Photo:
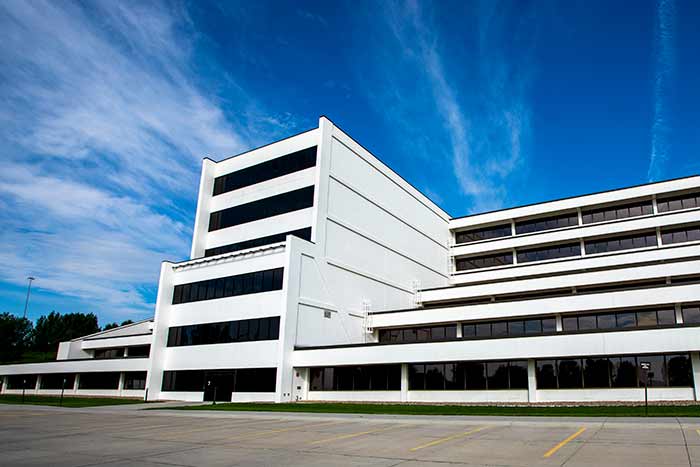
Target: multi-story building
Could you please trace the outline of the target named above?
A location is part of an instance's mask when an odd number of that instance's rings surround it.
[[[154,399],[253,401],[338,400],[432,402],[643,401],[646,381],[650,400],[698,400],[700,378],[700,177],[696,176],[457,218],[451,217],[323,116],[318,128],[219,162],[204,159],[190,261],[162,264],[154,321],[139,323],[140,329],[122,328],[61,345],[58,362],[0,366],[6,393],[23,385],[39,393],[49,391],[40,382],[73,376],[71,390],[79,395],[100,385],[108,394],[139,395]],[[132,359],[131,346],[150,344],[149,357]],[[116,348],[113,359],[94,358]],[[135,372],[140,372],[139,389],[132,389]]]

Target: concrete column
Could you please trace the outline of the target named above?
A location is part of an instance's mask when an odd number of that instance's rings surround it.
[[[118,393],[121,397],[122,394],[122,391],[124,386],[125,374],[124,372],[120,372],[119,380],[118,385]]]
[[[693,380],[694,393],[696,401],[700,400],[700,353],[696,351],[690,352],[692,368]]]
[[[0,388],[0,393],[5,393],[8,381],[8,377],[6,376],[2,376],[2,384]]]
[[[585,246],[585,242],[584,239],[580,239],[580,244],[581,256],[586,256]]]
[[[401,401],[404,402],[408,401],[408,391],[409,387],[408,366],[407,364],[401,364]]]
[[[534,359],[528,359],[528,402],[537,402],[536,383],[536,364]]]
[[[658,214],[658,207],[656,194],[655,193],[652,197],[652,201],[653,213],[654,215]]]
[[[676,321],[677,324],[683,324],[683,321],[682,308],[680,303],[678,303],[674,305]]]
[[[511,220],[511,232],[512,236],[514,236],[516,235],[516,231],[515,222],[512,218]]]
[[[578,225],[583,225],[582,211],[580,207],[577,207]]]
[[[35,385],[35,393],[38,393],[40,391],[42,375],[38,373],[37,378]]]
[[[456,331],[456,337],[458,338],[462,338],[463,336],[463,331],[461,323],[456,323],[457,328]]]
[[[556,330],[557,332],[561,332],[563,331],[562,318],[560,314],[556,314],[558,315],[555,315],[555,320]]]
[[[518,264],[517,257],[517,252],[515,248],[514,247],[511,251],[513,258],[513,264],[517,265]]]
[[[73,392],[76,393],[78,392],[80,379],[80,373],[76,373],[75,378]]]
[[[124,350],[124,358],[127,358],[128,356],[129,347],[125,347]]]
[[[656,227],[657,246],[659,247],[663,246],[662,242],[661,231],[660,227]]]

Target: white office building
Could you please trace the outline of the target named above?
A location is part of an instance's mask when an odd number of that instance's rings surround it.
[[[645,380],[650,400],[691,401],[700,399],[700,177],[696,176],[456,218],[450,216],[323,116],[317,128],[222,161],[203,160],[190,261],[162,263],[155,318],[61,344],[56,362],[0,366],[3,392],[94,394],[145,397],[150,400],[293,401],[501,402],[643,401]]]

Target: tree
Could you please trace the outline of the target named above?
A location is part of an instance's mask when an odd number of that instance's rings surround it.
[[[59,343],[101,331],[98,325],[97,316],[93,313],[70,313],[61,315],[53,311],[47,316],[42,316],[37,320],[34,332],[34,346],[35,350],[46,352],[51,351],[56,351]]]
[[[8,313],[2,313],[0,316],[0,362],[5,362],[14,361],[20,358],[22,354],[29,346],[31,342],[32,332],[32,324],[28,319],[16,317]]]
[[[126,320],[121,323],[122,324],[118,324],[115,322],[109,323],[105,325],[102,329],[104,331],[131,324],[134,322],[131,320]]]

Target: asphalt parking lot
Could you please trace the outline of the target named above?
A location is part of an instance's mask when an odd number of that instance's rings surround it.
[[[33,406],[9,406],[0,406],[0,464],[4,466],[124,466],[128,465],[149,466],[279,466],[403,466],[487,465],[510,466],[553,465],[581,466],[632,465],[677,466],[700,465],[700,420],[654,419],[593,419],[425,417],[395,416],[348,416],[229,412],[141,411],[130,408],[67,409]]]

